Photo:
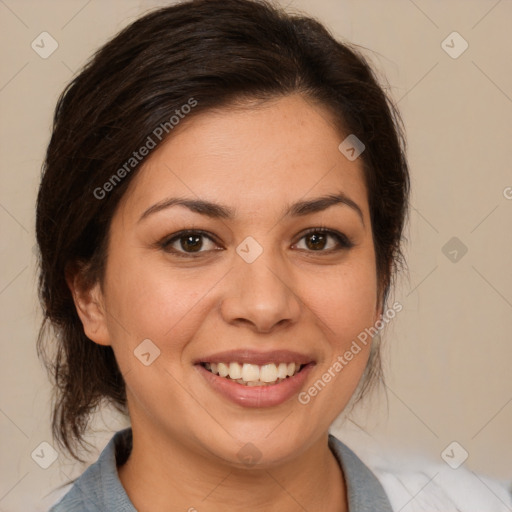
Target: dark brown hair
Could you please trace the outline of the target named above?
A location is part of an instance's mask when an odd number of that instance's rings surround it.
[[[353,44],[337,42],[319,22],[302,15],[292,15],[262,0],[194,0],[153,11],[132,23],[99,50],[61,94],[55,110],[52,135],[47,150],[37,202],[36,234],[40,252],[39,293],[44,315],[37,343],[38,351],[54,381],[52,429],[57,442],[79,460],[75,450],[77,441],[83,446],[90,415],[105,399],[127,415],[125,385],[111,347],[101,346],[86,337],[65,278],[65,271],[74,265],[89,283],[102,282],[110,222],[121,197],[141,164],[130,159],[161,126],[172,136],[171,117],[192,100],[196,102],[186,120],[215,107],[224,109],[253,100],[267,100],[294,93],[302,94],[306,99],[327,108],[340,129],[340,139],[354,133],[367,147],[361,156],[367,188],[377,265],[379,289],[384,305],[397,270],[402,265],[401,238],[407,211],[409,179],[402,125],[399,114],[382,89],[370,66]],[[381,375],[379,352],[370,357],[361,393]],[[49,325],[56,336],[46,336]]]

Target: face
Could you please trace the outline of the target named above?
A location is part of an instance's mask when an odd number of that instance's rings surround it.
[[[93,314],[80,313],[87,335],[97,343],[111,345],[126,383],[132,425],[145,430],[148,439],[167,438],[204,457],[219,458],[233,465],[240,463],[240,451],[249,441],[259,449],[260,464],[273,464],[293,458],[322,435],[347,404],[360,379],[369,356],[370,342],[350,351],[359,334],[375,323],[379,315],[375,257],[367,195],[360,160],[350,161],[337,149],[343,138],[331,121],[328,112],[297,95],[268,102],[256,108],[203,113],[186,122],[151,156],[129,186],[112,220],[104,284],[92,290],[97,311]],[[294,373],[293,363],[300,363],[301,371],[275,384],[260,385]],[[172,202],[175,198],[208,203],[185,206]],[[212,374],[211,370],[230,371],[229,377]],[[318,202],[324,196],[340,196],[337,200]],[[234,381],[240,378],[253,383],[248,386]]]

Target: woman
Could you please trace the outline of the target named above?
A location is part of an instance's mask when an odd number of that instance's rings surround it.
[[[292,17],[266,3],[247,0],[198,0],[155,11],[134,22],[102,48],[63,93],[58,103],[37,204],[37,237],[41,252],[40,293],[45,316],[38,349],[44,357],[45,326],[54,326],[58,352],[45,358],[58,390],[52,419],[55,438],[74,456],[86,430],[89,415],[105,399],[129,415],[131,427],[116,433],[99,458],[51,511],[262,510],[391,511],[389,500],[379,481],[348,447],[327,432],[333,420],[381,379],[377,332],[401,305],[386,302],[401,257],[400,244],[407,208],[409,180],[399,115],[378,84],[370,67],[356,50],[333,39],[322,25],[306,17]]]

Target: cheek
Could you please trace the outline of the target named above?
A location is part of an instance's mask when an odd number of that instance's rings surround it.
[[[122,265],[113,268],[110,274],[108,304],[114,318],[109,324],[113,345],[118,344],[126,345],[127,335],[135,346],[143,340],[149,338],[158,345],[170,345],[174,347],[187,338],[190,328],[190,322],[200,308],[201,299],[208,291],[207,283],[187,278],[186,274],[179,276],[158,265],[124,261]]]
[[[336,274],[331,273],[328,278],[322,280],[323,287],[308,286],[309,291],[306,295],[309,299],[308,305],[314,312],[325,340],[324,351],[324,358],[319,362],[315,380],[299,396],[299,403],[305,406],[311,416],[322,417],[329,424],[339,415],[351,398],[362,376],[367,364],[371,347],[371,337],[368,330],[374,325],[377,305],[377,281],[374,270],[373,259],[363,257],[346,266]]]
[[[349,341],[356,338],[359,333],[374,323],[377,305],[377,283],[372,260],[365,261],[361,258],[358,262],[354,259],[352,263],[341,268],[336,272],[331,272],[320,279],[307,283],[303,283],[303,295],[307,300],[309,306],[324,325],[323,330],[333,345],[343,346]]]

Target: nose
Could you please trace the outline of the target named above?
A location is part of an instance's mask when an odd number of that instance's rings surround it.
[[[232,271],[228,274],[231,284],[221,305],[221,314],[226,322],[232,324],[247,325],[256,332],[269,333],[277,327],[295,323],[300,318],[301,308],[301,303],[294,290],[294,284],[290,273],[284,268],[284,264],[271,256],[268,252],[264,251],[254,262],[248,263],[237,256]]]

